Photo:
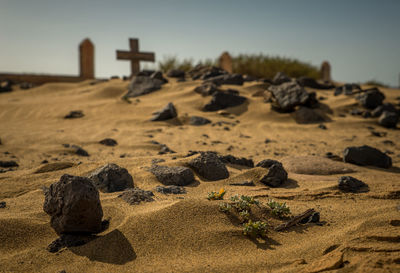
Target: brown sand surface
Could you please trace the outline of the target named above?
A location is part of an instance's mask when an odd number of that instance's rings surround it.
[[[0,95],[0,160],[16,160],[20,166],[16,170],[0,174],[0,201],[6,201],[7,207],[0,210],[0,272],[88,272],[318,272],[328,270],[332,272],[400,272],[400,141],[400,130],[388,130],[377,125],[375,120],[348,115],[339,117],[356,102],[353,97],[332,95],[333,91],[318,91],[318,95],[326,97],[323,103],[330,107],[332,122],[326,123],[327,130],[319,129],[316,124],[302,125],[296,124],[290,114],[280,114],[270,110],[270,105],[263,102],[263,98],[251,96],[257,91],[256,83],[246,83],[243,87],[231,86],[249,99],[247,104],[227,110],[233,118],[225,117],[213,112],[203,113],[200,108],[211,98],[198,95],[192,90],[201,82],[191,81],[179,83],[171,79],[161,90],[132,100],[131,104],[120,99],[127,89],[128,82],[116,80],[90,85],[90,81],[74,84],[48,84],[29,90],[20,90]],[[156,201],[132,206],[118,197],[118,193],[100,193],[105,218],[110,220],[110,227],[84,246],[66,248],[55,254],[48,252],[45,247],[58,237],[49,224],[49,217],[43,210],[44,197],[42,187],[59,180],[62,174],[83,175],[110,161],[128,169],[137,187],[154,191]],[[190,150],[213,151],[252,159],[256,162],[268,158],[281,160],[289,173],[290,182],[279,188],[269,188],[257,181],[267,171],[260,168],[249,169],[229,166],[230,178],[215,182],[204,181],[196,176],[197,184],[186,187],[187,195],[163,195],[153,190],[159,183],[147,169],[153,159],[163,158],[169,166],[183,165],[189,159],[184,157]],[[226,215],[218,210],[220,201],[207,201],[206,196],[209,191],[218,191],[223,186],[227,192],[225,199],[236,194],[256,195],[262,203],[271,198],[288,204],[294,215],[311,208],[320,212],[323,225],[309,224],[293,227],[283,232],[269,230],[267,240],[252,240],[242,234],[240,225],[233,224]],[[330,152],[341,156],[345,147],[365,144],[391,153],[394,168],[383,169],[346,164],[324,158],[325,153]],[[337,187],[338,178],[346,172],[368,184],[371,191],[357,194],[340,192]],[[151,113],[165,106],[168,102],[173,102],[178,110],[178,119],[166,122],[150,122]],[[190,126],[187,119],[192,115],[203,116],[215,123],[221,121],[228,122],[221,125]],[[80,157],[69,152],[62,144],[76,144],[87,150],[91,157]],[[159,146],[152,144],[151,139],[167,145],[177,154],[158,155]],[[395,97],[400,96],[400,90],[382,89],[388,102],[395,102]],[[62,117],[72,110],[83,110],[84,118],[67,120]],[[110,147],[97,143],[104,138],[115,138],[118,142],[118,146]],[[369,126],[387,133],[386,137],[371,136]],[[255,187],[231,186],[231,182],[252,181]],[[45,167],[40,163],[44,160],[57,164]],[[392,140],[396,145],[386,145],[383,140]]]

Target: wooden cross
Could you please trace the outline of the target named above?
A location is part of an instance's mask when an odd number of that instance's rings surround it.
[[[139,73],[140,69],[139,61],[147,61],[154,62],[155,60],[155,54],[151,52],[139,52],[139,43],[138,39],[131,39],[133,38],[129,39],[130,47],[130,51],[124,51],[118,50],[116,51],[118,60],[130,60],[131,64],[131,76],[133,76]]]

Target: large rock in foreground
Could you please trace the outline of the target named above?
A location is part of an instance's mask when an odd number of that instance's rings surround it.
[[[268,173],[261,178],[260,182],[268,186],[273,187],[278,187],[280,186],[287,181],[288,177],[288,173],[286,171],[283,167],[283,165],[279,163],[280,164],[274,164],[268,168]]]
[[[224,179],[229,177],[229,173],[225,165],[218,157],[216,153],[210,152],[202,152],[200,156],[188,162],[188,166],[194,169],[199,175],[208,180],[214,181]]]
[[[375,148],[365,145],[364,146],[354,147],[349,147],[344,150],[344,159],[343,157],[344,162],[352,163],[357,165],[366,166],[374,166],[384,168],[390,168],[392,165],[392,161],[391,157],[382,152]]]
[[[396,128],[398,122],[400,117],[399,118],[399,114],[395,112],[392,112],[384,111],[380,117],[379,118],[378,123],[383,126],[387,128]]]
[[[385,95],[377,88],[371,88],[373,89],[364,90],[366,91],[358,96],[357,95],[357,100],[359,100],[362,106],[368,109],[374,109],[379,106],[382,105],[383,100],[385,99]]]
[[[126,169],[112,163],[103,166],[99,168],[94,171],[88,176],[92,181],[95,187],[102,192],[109,193],[118,191],[122,191],[128,188],[134,188],[133,178]]]
[[[57,234],[74,233],[96,233],[102,231],[102,221],[103,213],[99,197],[99,193],[89,178],[69,175],[65,174],[60,179],[60,181],[53,183],[45,193],[45,200],[43,208],[45,212],[51,216],[51,225]]]
[[[125,96],[126,97],[135,97],[151,93],[160,89],[161,89],[163,82],[162,80],[156,78],[144,76],[138,76],[134,77],[129,85],[128,92]]]

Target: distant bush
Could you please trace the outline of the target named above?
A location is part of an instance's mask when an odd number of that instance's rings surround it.
[[[388,86],[385,84],[376,80],[370,80],[368,81],[363,84],[368,85],[379,87],[387,88]]]
[[[261,78],[273,78],[277,72],[283,72],[289,76],[297,78],[302,76],[309,77],[316,79],[320,77],[319,69],[313,65],[294,59],[275,56],[269,56],[261,54],[255,55],[240,54],[240,55],[232,57],[232,65],[233,73],[245,74]],[[218,60],[208,59],[196,63],[191,59],[186,59],[180,60],[175,56],[168,56],[158,63],[159,69],[164,72],[166,72],[172,69],[179,69],[184,71],[188,71],[199,64],[209,66],[218,65]]]

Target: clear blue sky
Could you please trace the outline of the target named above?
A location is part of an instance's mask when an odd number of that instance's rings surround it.
[[[173,55],[183,58],[192,58],[196,60],[218,57],[225,49],[232,54],[245,53],[261,53],[296,58],[319,66],[325,59],[331,63],[333,78],[338,81],[361,82],[373,79],[397,86],[400,69],[400,0],[361,0],[357,1],[299,0],[262,1],[210,0],[149,0],[145,1],[125,0],[94,1],[76,0],[0,0],[0,71],[74,74],[78,74],[78,58],[77,45],[83,38],[88,37],[96,44],[96,76],[129,75],[129,63],[115,60],[115,49],[128,49],[128,37],[139,37],[141,50],[155,52],[157,60]]]

